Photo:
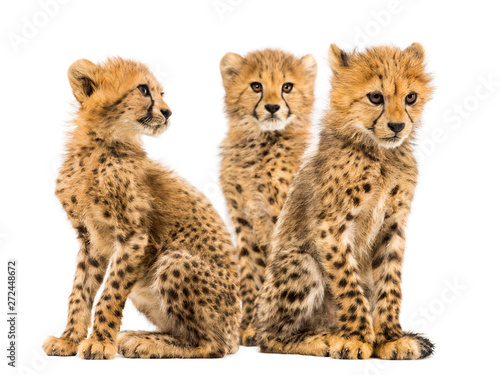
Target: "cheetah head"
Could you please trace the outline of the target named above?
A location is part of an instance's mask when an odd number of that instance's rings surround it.
[[[289,124],[298,123],[308,118],[312,109],[314,98],[314,86],[317,69],[317,65],[313,56],[307,55],[300,59],[290,54],[277,50],[268,49],[250,53],[244,57],[234,53],[227,53],[221,60],[220,67],[223,83],[226,93],[226,109],[230,119],[235,119],[239,126],[257,126],[262,131],[275,131],[285,129]]]
[[[432,91],[430,76],[425,72],[424,53],[423,47],[419,43],[415,43],[403,50],[393,47],[379,47],[371,48],[363,52],[346,53],[332,43],[330,50],[330,62],[333,73],[330,100],[334,115],[344,121],[346,128],[338,129],[347,135],[365,142],[375,143],[384,148],[392,148],[400,146],[405,140],[413,137],[414,129],[419,123],[424,105],[431,97]]]
[[[161,86],[153,75],[145,65],[135,61],[118,58],[111,58],[102,64],[96,65],[85,59],[78,60],[71,65],[68,72],[69,81],[75,97],[80,105],[80,115],[82,115],[102,130],[108,130],[110,134],[119,135],[134,135],[138,134],[157,135],[167,129],[172,112],[162,98],[163,91]]]

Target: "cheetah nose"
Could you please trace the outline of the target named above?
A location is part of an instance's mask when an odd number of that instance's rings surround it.
[[[393,131],[396,133],[402,131],[405,126],[405,123],[388,123],[388,127]]]
[[[162,109],[161,112],[165,118],[166,119],[167,119],[172,115],[172,111],[168,109]]]
[[[278,105],[272,105],[268,104],[266,105],[265,106],[266,110],[272,114],[276,113],[280,108],[280,106]]]

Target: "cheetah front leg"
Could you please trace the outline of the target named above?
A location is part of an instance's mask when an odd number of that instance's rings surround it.
[[[118,251],[114,254],[111,264],[110,269],[101,298],[96,306],[93,327],[91,335],[79,345],[78,352],[80,357],[84,359],[110,359],[115,356],[117,349],[116,338],[121,324],[122,312],[131,289],[136,282],[139,276],[141,267],[144,261],[145,248],[148,242],[147,235],[143,232],[137,233],[132,230],[129,234],[123,233],[117,235],[117,244]]]
[[[260,291],[264,282],[266,265],[268,260],[268,250],[273,230],[279,214],[280,209],[277,201],[271,200],[268,209],[262,211],[257,208],[255,208],[248,213],[251,218],[251,228],[246,227],[247,231],[242,230],[239,234],[243,233],[242,242],[250,243],[248,257],[245,251],[240,252],[241,288],[241,295],[243,302],[243,316],[241,328],[241,344],[245,346],[256,346],[256,329],[257,323],[256,318]],[[243,249],[244,245],[240,247],[240,243],[238,241],[238,249]]]
[[[336,303],[337,315],[340,327],[337,342],[333,341],[330,345],[330,354],[333,358],[352,359],[369,359],[373,351],[372,346],[375,339],[372,323],[372,319],[369,313],[369,305],[361,286],[357,262],[353,255],[351,245],[345,241],[344,236],[340,236],[329,243],[329,250],[323,251],[322,266],[326,274],[328,287]],[[345,230],[343,225],[335,230],[341,233]]]
[[[237,234],[237,248],[239,252],[239,261],[241,278],[240,293],[242,299],[243,313],[240,329],[240,334],[241,344],[245,346],[252,346],[256,345],[255,338],[256,333],[253,321],[255,313],[256,300],[264,280],[266,261],[266,256],[265,249],[259,246],[251,224],[245,220],[239,220],[236,228]]]
[[[387,220],[384,224],[376,245],[372,266],[374,282],[374,293],[376,300],[373,312],[374,328],[376,336],[375,355],[382,359],[417,359],[424,358],[432,354],[434,346],[428,339],[418,334],[403,332],[399,322],[399,318],[401,302],[401,272],[405,241],[403,229],[404,218],[396,218]]]
[[[108,255],[97,254],[96,247],[91,245],[89,234],[84,226],[77,227],[79,239],[81,243],[80,249],[77,258],[77,268],[75,272],[74,285],[69,300],[69,307],[67,325],[65,330],[59,338],[53,336],[48,338],[42,346],[47,355],[60,356],[71,356],[76,355],[79,343],[87,337],[88,331],[91,321],[91,314],[94,298],[103,280],[108,265],[109,259]]]

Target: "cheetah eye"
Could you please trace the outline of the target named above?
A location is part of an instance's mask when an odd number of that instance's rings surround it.
[[[148,86],[144,84],[140,85],[136,88],[141,92],[141,94],[145,96],[149,96],[150,94],[150,92]]]
[[[375,105],[379,105],[383,104],[384,100],[383,95],[379,92],[371,92],[373,93],[369,93],[367,96],[370,102]]]
[[[282,91],[285,93],[290,93],[292,90],[294,85],[291,83],[284,83],[282,87]]]
[[[405,99],[405,103],[408,105],[412,105],[416,103],[417,99],[417,94],[415,93],[411,93],[407,95]]]
[[[162,97],[164,97],[164,92],[161,92],[160,95]]]
[[[254,82],[250,84],[251,87],[254,92],[258,93],[262,91],[262,85],[258,82]]]

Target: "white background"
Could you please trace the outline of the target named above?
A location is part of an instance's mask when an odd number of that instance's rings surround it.
[[[219,374],[288,372],[297,373],[326,371],[347,374],[496,373],[500,328],[498,323],[499,203],[498,157],[500,66],[498,10],[492,8],[493,1],[289,1],[222,0],[184,1],[123,1],[73,0],[45,10],[41,4],[57,0],[2,1],[0,12],[1,37],[0,228],[0,311],[6,311],[7,259],[18,259],[18,370],[7,368],[7,317],[3,314],[0,332],[0,372],[27,374],[106,373],[110,371]],[[133,58],[147,63],[165,86],[166,100],[173,112],[171,129],[158,138],[144,140],[149,155],[176,170],[206,194],[226,220],[225,204],[218,186],[218,148],[226,130],[222,106],[224,94],[219,73],[219,59],[228,51],[244,54],[257,48],[276,47],[301,55],[312,52],[319,64],[315,121],[317,125],[327,102],[330,73],[327,60],[328,45],[334,42],[345,48],[367,45],[392,44],[403,48],[418,40],[426,48],[429,71],[434,75],[435,97],[427,106],[420,134],[420,177],[409,225],[403,280],[402,327],[424,333],[437,344],[435,355],[427,360],[408,362],[344,361],[321,358],[262,354],[255,348],[241,348],[237,354],[219,360],[129,360],[119,357],[112,361],[89,362],[74,358],[46,358],[40,348],[47,335],[59,335],[64,328],[78,245],[74,234],[53,192],[64,146],[66,123],[71,120],[75,103],[66,76],[67,67],[79,57],[98,62],[111,55]],[[129,302],[124,313],[123,329],[152,329]]]

